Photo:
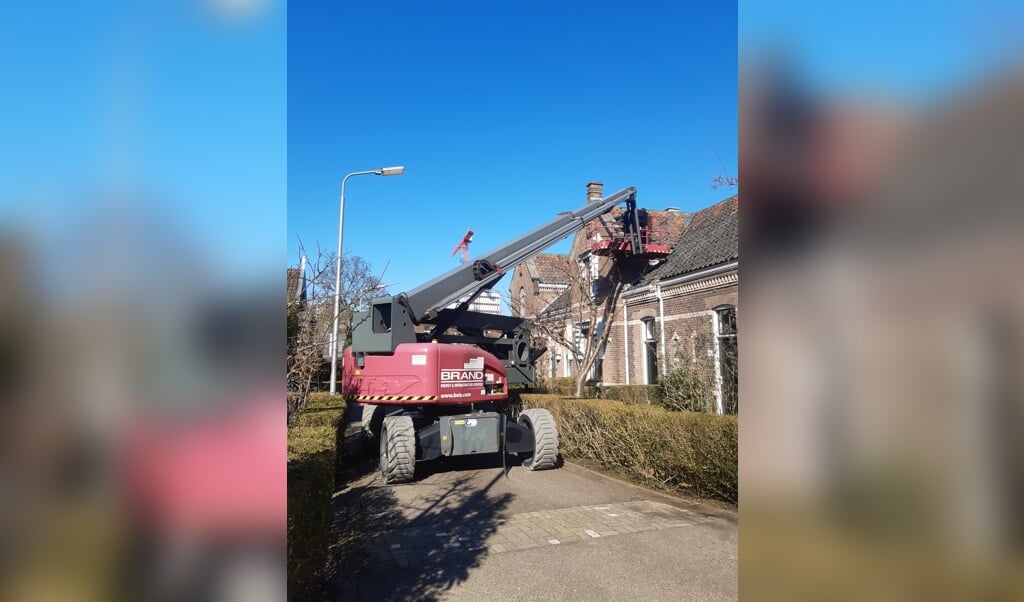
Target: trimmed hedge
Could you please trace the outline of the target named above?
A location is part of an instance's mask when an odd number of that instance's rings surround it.
[[[609,468],[621,470],[632,479],[646,485],[667,489],[685,491],[704,497],[714,497],[736,503],[738,494],[738,417],[701,413],[672,411],[646,404],[629,404],[607,399],[593,400],[568,399],[548,394],[523,393],[517,396],[521,399],[521,408],[542,407],[551,411],[558,425],[561,452],[568,458],[585,458],[594,460]]]
[[[345,404],[340,396],[312,395],[306,406],[295,417],[288,431],[288,549],[287,568],[289,599],[308,590],[327,564],[331,517],[331,498],[335,485],[335,475],[338,467],[340,444],[344,431]]]
[[[639,403],[655,405],[663,405],[663,394],[661,388],[657,385],[604,385],[600,386],[586,385],[583,390],[583,397],[587,399],[601,398],[621,401],[625,403]],[[575,384],[574,379],[565,377],[549,378],[539,380],[535,390],[563,397],[572,397],[575,390]]]
[[[542,377],[538,379],[537,388],[544,390],[547,393],[562,396],[573,396],[575,389],[575,383],[573,378],[567,377]]]
[[[661,394],[658,385],[613,385],[599,387],[600,398],[628,403],[661,405]],[[594,398],[598,397],[597,392],[598,388],[594,387],[588,387],[586,393],[587,398]]]

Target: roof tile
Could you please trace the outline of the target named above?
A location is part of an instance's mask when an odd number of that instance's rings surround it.
[[[533,266],[539,276],[541,282],[547,284],[563,284],[567,285],[571,283],[571,273],[568,267],[568,256],[559,254],[541,253],[534,256],[528,260]]]
[[[646,283],[658,279],[673,277],[730,261],[738,258],[739,237],[738,194],[691,215],[673,246],[673,250],[663,264],[647,273],[640,282]]]

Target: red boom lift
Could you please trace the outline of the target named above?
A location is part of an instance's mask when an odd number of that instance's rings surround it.
[[[518,453],[523,459],[523,466],[530,470],[553,469],[558,455],[558,435],[554,420],[546,409],[526,409],[514,424],[493,409],[493,402],[507,398],[509,384],[534,382],[534,362],[545,350],[531,346],[530,325],[526,319],[471,311],[468,306],[483,291],[492,288],[507,272],[536,253],[584,228],[589,223],[621,203],[626,203],[625,216],[636,215],[636,188],[627,188],[573,211],[559,214],[551,221],[485,254],[481,259],[463,264],[406,293],[372,299],[370,310],[354,314],[352,345],[344,351],[342,392],[355,402],[376,405],[371,430],[379,439],[380,467],[385,483],[398,483],[413,480],[416,462],[451,456],[490,453]],[[640,256],[646,249],[635,219],[624,219],[625,236],[633,238],[629,251]]]

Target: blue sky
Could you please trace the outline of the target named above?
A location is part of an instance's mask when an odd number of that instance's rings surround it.
[[[739,20],[731,3],[503,2],[291,3],[286,24],[282,2],[255,0],[164,1],[143,4],[117,0],[92,3],[5,3],[0,6],[0,69],[7,84],[0,99],[0,221],[26,224],[46,242],[64,240],[102,199],[127,194],[166,215],[203,256],[227,269],[265,271],[277,278],[281,263],[298,264],[297,235],[310,247],[336,245],[338,187],[345,172],[397,163],[407,166],[407,175],[395,178],[362,177],[350,180],[345,247],[381,268],[390,260],[387,281],[407,289],[455,265],[450,252],[467,226],[477,230],[473,253],[485,251],[581,203],[587,180],[602,180],[608,191],[637,185],[642,205],[696,210],[725,196],[708,185],[722,170],[713,152],[717,150],[731,176],[736,170],[736,33],[744,44],[773,39],[791,49],[808,78],[823,89],[890,92],[918,98],[961,87],[992,69],[1021,60],[1023,9],[1013,2],[838,5],[742,3]],[[212,17],[218,6],[249,12],[236,18]]]
[[[140,2],[2,3],[0,21],[7,26],[0,38],[0,72],[8,83],[0,99],[0,221],[16,224],[46,253],[60,254],[77,241],[84,227],[95,228],[100,236],[126,234],[117,221],[130,213],[143,222],[157,222],[167,237],[184,241],[182,245],[223,278],[262,278],[271,265],[278,277],[283,254],[286,190],[286,32],[283,5],[256,1],[230,3],[217,0]],[[131,256],[141,249],[124,247],[121,254]]]
[[[737,175],[736,11],[732,3],[515,2],[396,2],[317,5],[291,3],[288,16],[288,265],[298,265],[298,238],[309,251],[336,248],[339,184],[346,172],[403,164],[407,173],[398,177],[363,176],[350,179],[346,189],[344,249],[368,260],[378,271],[388,264],[385,280],[395,293],[412,288],[457,265],[449,255],[467,228],[475,229],[471,258],[584,203],[586,182],[600,180],[608,192],[636,185],[641,206],[695,211],[733,193],[709,188],[714,177],[726,173]]]
[[[870,0],[851,5],[823,2],[741,2],[737,28],[743,54],[771,49],[786,51],[808,83],[832,94],[867,95],[876,94],[895,100],[913,103],[927,102],[947,95],[1020,63],[1024,42],[1020,33],[1024,24],[1024,8],[1018,0],[986,0],[947,2],[885,2]]]

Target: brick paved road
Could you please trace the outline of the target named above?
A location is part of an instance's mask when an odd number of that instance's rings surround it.
[[[386,487],[375,472],[368,472],[336,496],[336,519],[355,534],[349,545],[352,559],[333,580],[335,598],[375,600],[435,599],[453,600],[562,599],[611,600],[629,598],[660,600],[736,598],[736,517],[728,511],[715,510],[616,481],[570,464],[558,470],[532,473],[514,465],[503,479],[499,459],[464,458],[418,471],[416,483]]]
[[[706,516],[659,502],[645,500],[638,501],[555,509],[517,514],[497,520],[497,528],[484,542],[471,537],[472,533],[480,531],[482,526],[467,522],[450,531],[438,530],[429,526],[413,527],[385,532],[371,537],[364,543],[366,551],[371,554],[376,569],[403,568],[433,561],[442,561],[448,554],[465,549],[496,554],[543,546],[562,545],[604,537],[694,525],[712,520]]]

